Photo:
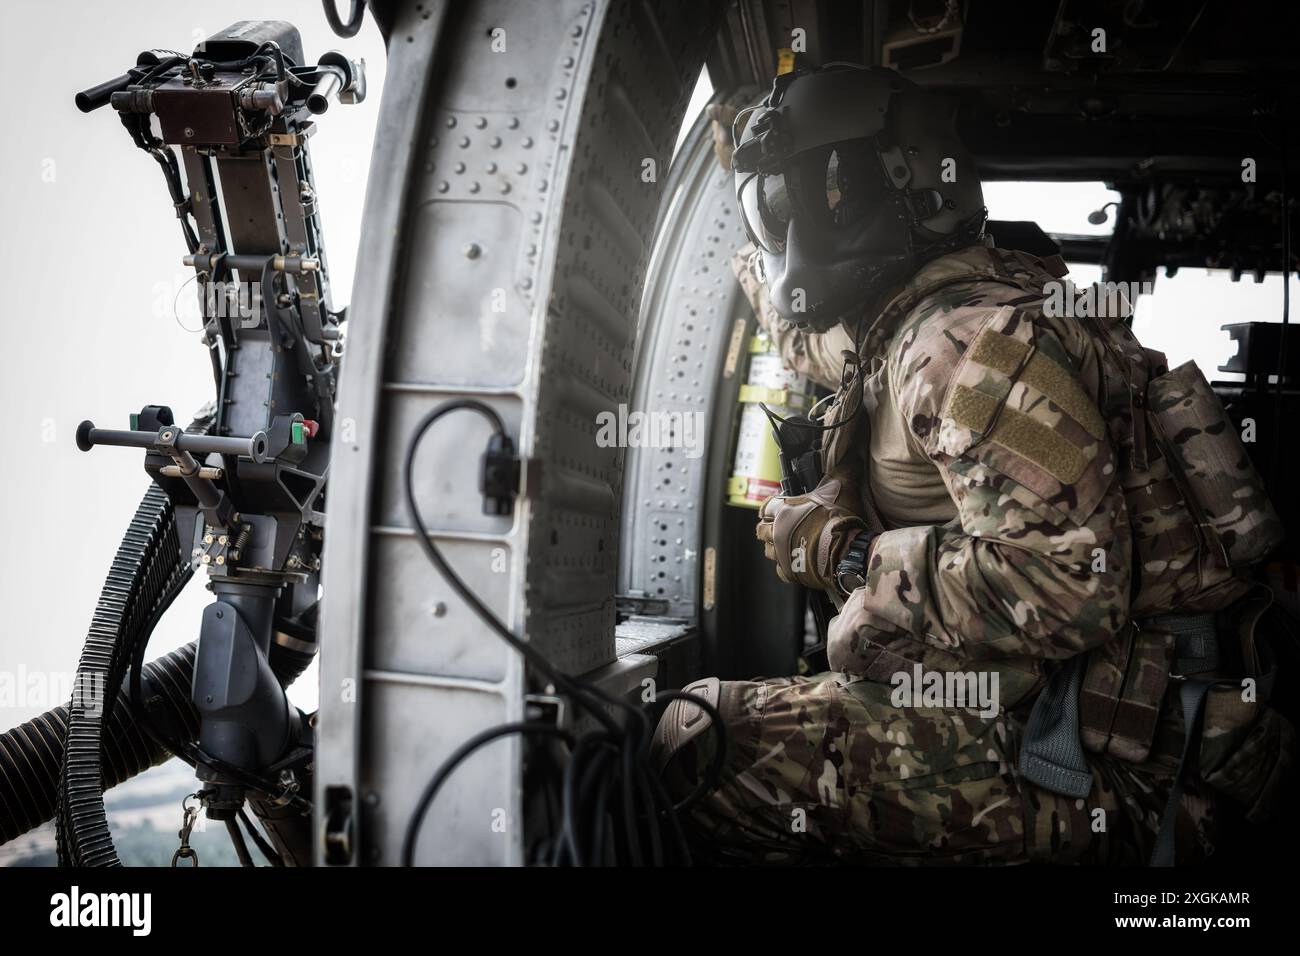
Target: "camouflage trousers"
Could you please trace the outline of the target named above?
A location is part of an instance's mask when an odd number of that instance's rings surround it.
[[[709,860],[755,863],[1013,864],[1027,862],[1145,864],[1150,856],[1177,767],[1176,756],[1137,765],[1090,754],[1094,787],[1083,801],[1057,795],[1022,781],[1016,771],[1023,723],[1010,716],[982,717],[968,709],[900,707],[891,702],[892,687],[829,672],[815,677],[723,682],[719,706],[727,730],[727,751],[721,784],[683,816],[698,854]],[[1176,824],[1179,863],[1201,859],[1211,847],[1212,804],[1189,783]],[[697,786],[714,754],[716,735],[711,731],[692,740],[671,759],[663,775],[671,794],[681,800]],[[1174,713],[1169,731],[1181,740],[1181,716]]]

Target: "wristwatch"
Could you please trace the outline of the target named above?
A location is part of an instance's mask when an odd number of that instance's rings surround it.
[[[846,597],[865,584],[865,569],[871,543],[875,536],[870,532],[865,530],[858,533],[850,543],[836,568],[835,576],[837,585]]]

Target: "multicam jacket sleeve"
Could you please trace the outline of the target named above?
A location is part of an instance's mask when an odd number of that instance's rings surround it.
[[[899,652],[915,641],[961,658],[1065,658],[1110,640],[1125,623],[1130,585],[1130,536],[1114,451],[1098,406],[1103,383],[1099,357],[1076,320],[1044,317],[1035,305],[1001,304],[1007,293],[967,286],[933,296],[904,319],[887,350],[887,373],[900,410],[920,448],[938,466],[959,513],[949,524],[888,529],[873,542],[866,585],[852,594],[830,628],[831,666],[852,673],[867,673],[885,647]]]

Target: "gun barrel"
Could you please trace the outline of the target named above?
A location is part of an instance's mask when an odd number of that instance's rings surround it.
[[[322,69],[317,83],[307,100],[307,107],[310,112],[317,115],[325,113],[329,106],[329,100],[343,88],[346,79],[341,70],[333,69]]]

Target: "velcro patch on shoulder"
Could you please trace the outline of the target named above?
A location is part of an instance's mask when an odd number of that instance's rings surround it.
[[[1044,470],[1064,485],[1074,484],[1082,476],[1088,461],[1081,450],[1056,431],[1032,417],[1012,408],[1003,408],[998,415],[996,400],[967,386],[959,385],[954,390],[949,408],[952,419],[958,424],[982,435]]]
[[[949,350],[955,361],[945,370],[926,369],[926,378],[935,391],[933,415],[938,418],[938,427],[932,430],[927,452],[957,457],[972,444],[983,439],[986,429],[976,429],[957,423],[946,410],[957,394],[959,385],[994,399],[995,405],[1000,408],[1011,391],[1020,363],[1030,354],[1028,344],[1032,335],[1031,325],[1019,310],[1011,306],[1003,306],[993,310],[971,310],[963,317],[967,327],[960,331],[961,347]],[[964,421],[977,421],[974,409],[969,409]],[[904,380],[902,389],[919,387]],[[977,399],[966,397],[967,404]]]
[[[1101,499],[1114,476],[1113,459],[1102,414],[1059,349],[1053,349],[1054,339],[1042,341],[1043,329],[1035,333],[1034,316],[1016,309],[1005,309],[984,325],[973,339],[953,374],[940,416],[941,453],[978,462],[1019,483],[1074,521],[1084,521]]]
[[[996,332],[987,326],[981,332],[972,346],[969,363],[994,369],[1011,380],[1018,380],[1033,387],[1086,429],[1093,438],[1100,439],[1105,435],[1105,425],[1098,408],[1072,375],[1058,363],[1037,350],[1027,359],[1031,348],[1023,342]]]

